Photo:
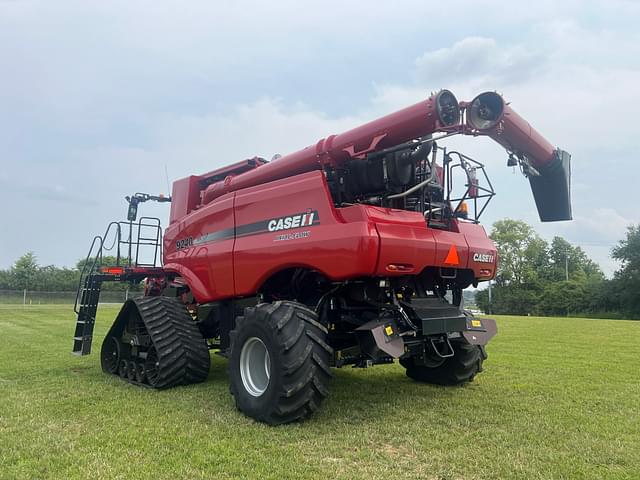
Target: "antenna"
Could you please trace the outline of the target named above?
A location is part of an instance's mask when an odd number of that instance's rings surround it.
[[[164,167],[165,173],[166,182],[167,186],[167,195],[170,196],[171,194],[170,184],[169,180],[167,164],[165,163]]]

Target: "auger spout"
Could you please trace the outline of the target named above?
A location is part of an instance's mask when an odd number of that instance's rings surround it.
[[[487,135],[505,148],[510,154],[509,165],[515,165],[519,163],[529,180],[541,221],[572,220],[570,189],[570,154],[554,146],[508,105],[500,95],[494,92],[484,92],[462,107],[466,110],[466,126],[465,133]]]

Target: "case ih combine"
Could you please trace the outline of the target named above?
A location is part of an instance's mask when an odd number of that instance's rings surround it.
[[[144,297],[126,301],[101,346],[102,370],[133,383],[158,389],[204,381],[208,376],[211,349],[228,359],[230,387],[238,409],[261,422],[277,424],[303,419],[316,410],[327,396],[332,367],[382,365],[398,359],[410,379],[441,385],[457,385],[472,381],[486,360],[485,345],[496,333],[495,320],[475,317],[463,309],[463,289],[494,278],[497,261],[496,249],[477,220],[494,193],[482,163],[438,145],[444,139],[453,135],[489,136],[508,150],[508,165],[518,166],[529,180],[541,221],[571,220],[569,153],[556,149],[505,103],[500,95],[487,91],[468,103],[459,103],[451,92],[443,90],[424,101],[338,135],[332,135],[307,148],[269,162],[256,157],[201,175],[192,175],[174,182],[171,199],[140,194],[129,197],[128,222],[111,222],[104,236],[94,239],[80,283],[75,310],[78,315],[73,350],[77,355],[89,355],[101,284],[108,281],[144,283]],[[150,200],[171,201],[170,223],[163,236],[158,218],[137,217],[138,203]],[[103,252],[111,236],[118,265],[102,265]]]

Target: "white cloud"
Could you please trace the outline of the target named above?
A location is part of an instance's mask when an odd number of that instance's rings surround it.
[[[461,79],[466,83],[473,85],[502,84],[508,84],[527,81],[543,67],[541,55],[520,45],[505,46],[499,45],[493,38],[477,37],[466,37],[449,47],[426,52],[415,61],[416,75],[419,82],[437,85],[446,85],[452,83],[459,83]]]
[[[109,220],[121,217],[125,207],[121,197],[134,191],[165,190],[164,164],[172,178],[208,170],[248,156],[290,152],[426,97],[431,91],[448,87],[463,101],[484,90],[500,90],[518,111],[552,141],[573,153],[575,223],[536,226],[549,235],[560,234],[575,242],[612,243],[624,234],[624,222],[637,222],[635,187],[637,137],[636,116],[640,108],[640,39],[636,26],[640,16],[640,3],[620,0],[593,2],[541,0],[524,8],[495,0],[484,2],[451,1],[447,5],[448,22],[433,22],[435,2],[382,3],[373,8],[359,2],[301,2],[288,1],[267,4],[243,2],[104,2],[97,4],[78,1],[0,3],[0,62],[5,65],[0,93],[0,177],[9,187],[0,192],[1,203],[19,203],[31,220],[19,230],[34,243],[38,237],[29,233],[30,224],[65,224],[58,246],[47,242],[29,244],[46,263],[72,263],[83,253],[85,241]],[[535,224],[535,212],[526,181],[504,168],[504,152],[485,138],[452,142],[490,166],[489,173],[500,193],[484,219],[486,223],[503,216],[523,217]],[[11,209],[5,213],[9,237],[15,236],[24,216]],[[20,255],[12,245],[0,245],[0,268]],[[164,216],[167,209],[153,210]]]

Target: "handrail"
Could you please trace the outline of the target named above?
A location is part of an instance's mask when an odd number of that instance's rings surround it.
[[[162,231],[160,219],[153,217],[141,217],[137,223],[129,222],[110,222],[102,236],[98,235],[94,237],[80,274],[74,306],[75,313],[79,313],[79,307],[84,301],[82,296],[87,282],[87,278],[97,271],[102,264],[104,251],[111,251],[117,244],[116,259],[116,266],[124,266],[125,260],[122,256],[122,246],[127,244],[126,266],[130,267],[139,265],[140,246],[145,245],[153,248],[153,264],[141,264],[145,266],[156,266],[158,260],[162,261]],[[150,234],[146,238],[141,231],[145,228],[155,229],[155,234]],[[115,235],[111,246],[107,248],[106,243],[112,233]],[[128,235],[123,239],[124,226],[128,226]],[[135,257],[133,257],[133,247],[135,243]]]
[[[79,278],[78,287],[74,304],[74,313],[79,314],[78,301],[82,301],[81,297],[83,289],[83,282],[86,282],[87,276],[94,272],[98,264],[102,259],[105,238],[107,239],[113,225],[116,226],[116,239],[118,244],[117,259],[117,263],[120,264],[120,253],[121,229],[118,222],[110,222],[103,236],[96,235],[92,242]],[[95,253],[95,257],[93,257],[93,262],[90,261],[96,245],[96,241],[98,241],[99,248]],[[89,263],[91,267],[87,270]]]

